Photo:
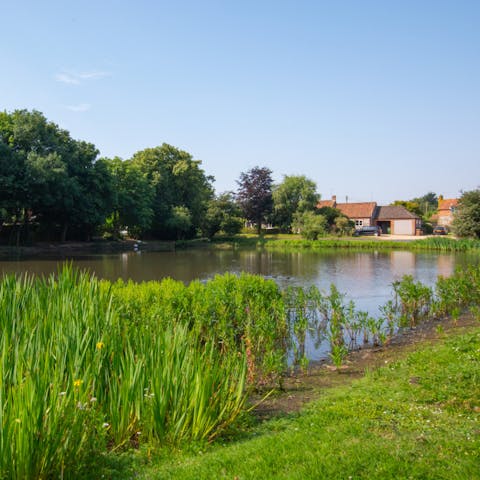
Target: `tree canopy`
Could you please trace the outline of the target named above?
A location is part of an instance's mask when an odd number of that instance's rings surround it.
[[[262,222],[266,221],[268,216],[272,213],[273,203],[272,191],[273,181],[271,176],[272,171],[266,167],[259,167],[257,166],[246,172],[242,172],[238,181],[239,188],[237,194],[237,200],[242,209],[245,218],[256,225],[258,234],[261,233]]]
[[[203,235],[210,238],[220,231],[227,235],[233,235],[240,232],[242,227],[242,214],[232,192],[226,192],[214,198],[209,201],[208,207],[201,230]]]
[[[124,161],[120,159],[97,159],[98,151],[93,144],[72,139],[69,133],[48,120],[38,111],[17,110],[11,113],[0,112],[0,221],[11,224],[19,242],[21,233],[26,238],[32,226],[55,239],[78,238],[88,239],[101,225],[109,225],[114,233],[126,227],[134,235],[147,235],[164,239],[189,238],[195,236],[203,224],[209,203],[213,196],[212,177],[207,176],[200,166],[202,162],[193,159],[190,154],[167,144],[137,152],[131,159]]]
[[[151,226],[151,232],[155,237],[167,239],[192,238],[201,226],[208,207],[208,203],[213,197],[214,193],[212,185],[213,177],[207,176],[201,168],[201,161],[193,159],[190,154],[165,143],[158,147],[145,149],[134,154],[131,160],[132,165],[138,169],[154,190],[152,207],[153,215]]]
[[[60,229],[62,241],[66,238],[68,228],[80,231],[88,237],[92,233],[95,226],[103,222],[111,209],[112,191],[106,164],[96,161],[98,152],[92,144],[72,139],[67,131],[50,122],[38,111],[17,110],[12,113],[0,112],[0,184],[4,187],[0,196],[0,206],[15,223],[26,225],[31,218],[52,229]]]
[[[465,192],[463,192],[459,200],[457,209],[455,213],[452,226],[455,233],[460,237],[480,238],[480,188]]]
[[[316,183],[305,176],[285,175],[282,183],[274,187],[273,192],[274,222],[284,231],[291,232],[292,224],[295,213],[302,213],[306,211],[313,211],[316,207],[319,197],[316,191]]]

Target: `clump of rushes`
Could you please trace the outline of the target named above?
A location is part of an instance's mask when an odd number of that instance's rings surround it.
[[[397,281],[392,284],[401,313],[400,322],[401,327],[409,325],[412,329],[416,326],[429,315],[432,304],[432,291],[429,287],[424,285],[420,282],[414,280],[412,276],[406,274],[401,281]]]
[[[159,326],[153,313],[143,325],[135,315],[131,322],[124,321],[122,307],[112,298],[112,288],[106,283],[66,267],[58,276],[45,279],[5,277],[0,281],[0,452],[0,478],[34,478],[72,477],[107,449],[115,450],[145,442],[180,442],[188,440],[211,440],[231,424],[241,411],[248,393],[246,386],[246,356],[241,344],[238,349],[221,350],[217,336],[202,336],[185,321],[175,321]]]

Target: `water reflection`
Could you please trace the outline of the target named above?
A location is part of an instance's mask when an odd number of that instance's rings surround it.
[[[7,260],[0,261],[0,273],[29,272],[37,275],[55,273],[64,260],[70,260],[81,269],[86,269],[102,278],[140,281],[157,280],[168,277],[187,282],[196,279],[208,279],[219,273],[231,272],[235,273],[248,272],[275,279],[281,286],[296,285],[309,286],[313,284],[326,292],[332,282],[362,309],[366,309],[373,313],[389,298],[392,282],[408,274],[431,286],[439,275],[448,276],[459,266],[478,262],[478,254],[416,253],[408,251],[376,252],[357,252],[332,250],[320,252],[273,252],[258,250],[198,250],[172,252],[130,252],[117,254],[43,258]]]

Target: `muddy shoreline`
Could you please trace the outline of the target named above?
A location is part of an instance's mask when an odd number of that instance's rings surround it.
[[[364,377],[366,371],[371,371],[403,358],[422,344],[431,344],[452,334],[460,334],[480,325],[479,321],[470,314],[465,314],[455,321],[451,318],[431,319],[412,329],[406,328],[396,335],[387,346],[362,348],[349,353],[343,367],[336,369],[328,359],[317,362],[311,362],[306,372],[297,371],[285,377],[284,382],[284,390],[275,392],[263,401],[261,394],[252,396],[250,400],[251,405],[259,404],[253,411],[254,416],[261,421],[290,414],[298,411],[308,403],[321,397],[325,390],[336,386],[349,385],[352,381]]]
[[[40,242],[32,245],[16,247],[14,246],[0,245],[0,258],[9,258],[47,256],[45,257],[57,256],[61,257],[71,255],[86,255],[97,254],[120,253],[138,250],[147,251],[175,251],[175,241],[142,241],[130,240],[108,241],[76,242],[54,243],[56,242]]]

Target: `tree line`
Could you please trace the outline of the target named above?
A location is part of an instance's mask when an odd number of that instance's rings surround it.
[[[17,244],[34,240],[90,240],[95,234],[115,238],[125,231],[134,238],[174,239],[189,239],[199,236],[212,238],[218,232],[231,235],[239,232],[247,220],[259,233],[264,225],[274,225],[281,232],[301,232],[307,238],[314,239],[327,233],[350,234],[353,230],[353,223],[336,209],[326,207],[318,209],[319,196],[315,182],[302,175],[286,175],[278,185],[273,183],[271,170],[265,167],[255,167],[239,175],[237,192],[214,193],[213,177],[206,174],[199,160],[195,160],[189,153],[167,144],[138,151],[129,159],[99,158],[99,152],[93,144],[72,138],[68,132],[49,120],[39,111],[17,110],[10,113],[0,111],[0,237]],[[468,203],[469,213],[459,212],[463,225],[473,225],[465,236],[479,235],[475,208],[478,191],[469,192],[461,206]],[[434,211],[435,194],[429,193],[422,198],[400,203],[425,215]],[[469,197],[474,199],[474,207],[470,208]]]
[[[318,198],[315,183],[303,177],[286,177],[284,184],[274,188],[270,170],[257,167],[240,175],[238,192],[227,192],[216,195],[213,186],[214,178],[206,174],[199,160],[195,160],[189,153],[167,144],[138,151],[129,159],[111,158],[99,158],[99,150],[91,143],[73,139],[69,132],[50,121],[39,111],[17,110],[10,113],[0,111],[0,227],[3,238],[17,244],[39,239],[64,241],[68,239],[89,240],[95,235],[116,236],[123,231],[136,238],[187,239],[199,236],[211,237],[220,231],[226,234],[238,234],[247,218],[260,226],[265,222],[277,221],[273,216],[274,209],[282,227],[289,228],[292,221],[291,209],[299,210],[314,209]],[[289,188],[295,190],[295,198],[289,198],[286,192]]]

